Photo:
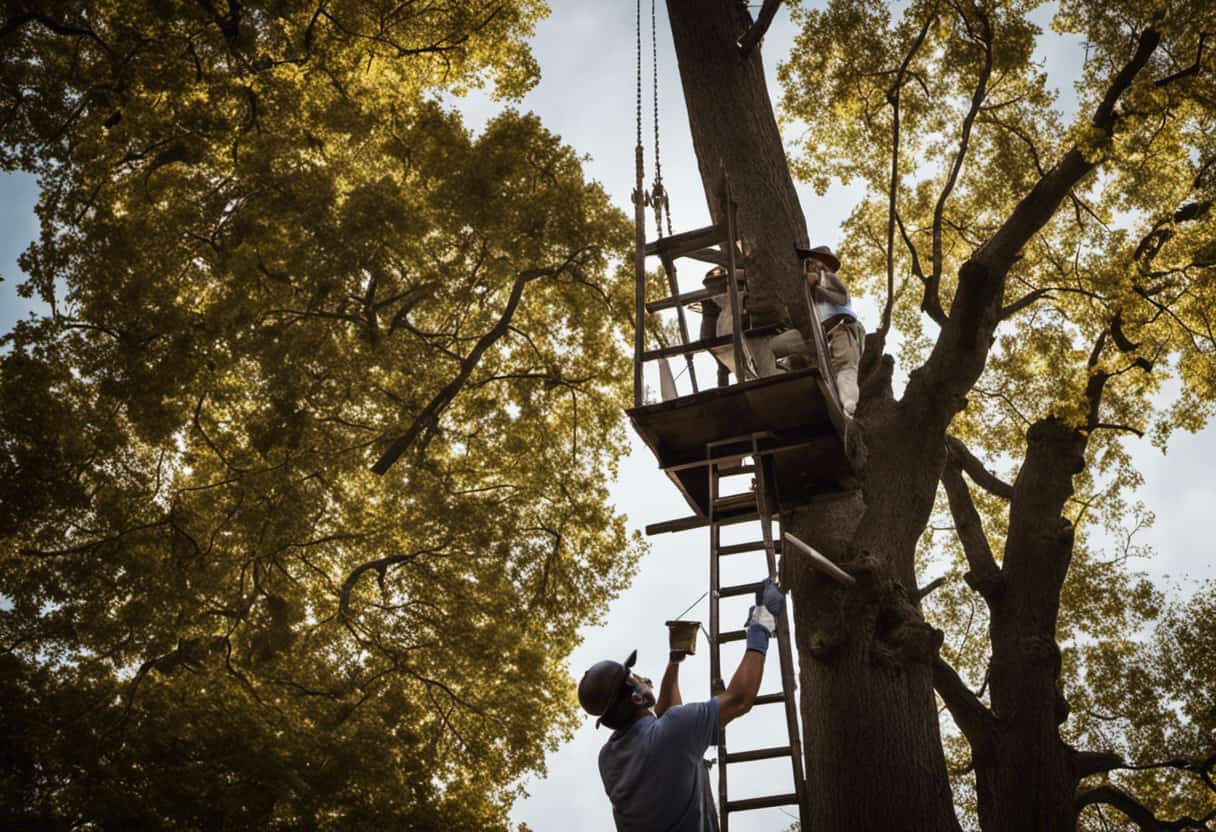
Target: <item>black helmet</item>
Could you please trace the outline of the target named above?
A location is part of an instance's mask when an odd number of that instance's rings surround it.
[[[603,660],[592,665],[585,673],[578,686],[578,698],[581,706],[589,714],[601,718],[615,706],[624,690],[626,681],[637,657],[637,651],[633,650],[623,663],[610,660]],[[601,719],[597,719],[596,726],[599,727]]]

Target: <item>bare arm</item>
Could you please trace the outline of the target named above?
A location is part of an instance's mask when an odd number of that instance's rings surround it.
[[[846,305],[850,302],[847,288],[835,273],[823,271],[819,275],[819,279],[811,283],[816,299],[839,305]]]
[[[744,655],[726,690],[718,696],[720,726],[724,726],[734,719],[748,712],[754,703],[758,693],[764,669],[765,654],[749,649]]]
[[[682,698],[679,690],[678,681],[679,664],[673,661],[669,661],[662,679],[655,709],[657,716],[662,716],[666,710],[673,706],[682,705]]]

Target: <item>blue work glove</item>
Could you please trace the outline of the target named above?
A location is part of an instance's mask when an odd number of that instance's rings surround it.
[[[784,607],[784,598],[780,589],[771,578],[766,578],[756,593],[756,604],[750,608],[748,620],[746,624],[746,642],[747,650],[753,650],[766,655],[770,638],[776,628],[776,616],[782,614]]]

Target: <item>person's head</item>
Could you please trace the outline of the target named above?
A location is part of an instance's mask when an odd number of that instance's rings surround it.
[[[631,669],[636,660],[636,649],[623,663],[610,660],[598,662],[587,670],[579,684],[578,693],[580,704],[587,713],[597,717],[597,727],[601,724],[613,729],[625,728],[638,718],[651,710],[656,703],[652,680],[633,673]]]
[[[808,249],[796,249],[802,260],[804,272],[809,274],[820,270],[833,273],[837,272],[841,265],[839,260],[827,245],[823,245]]]

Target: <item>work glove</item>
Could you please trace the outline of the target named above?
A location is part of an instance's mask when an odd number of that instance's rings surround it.
[[[771,578],[766,578],[756,592],[756,604],[750,608],[748,620],[746,624],[746,639],[747,649],[766,654],[770,638],[776,629],[776,617],[784,611],[784,598],[780,589]]]

